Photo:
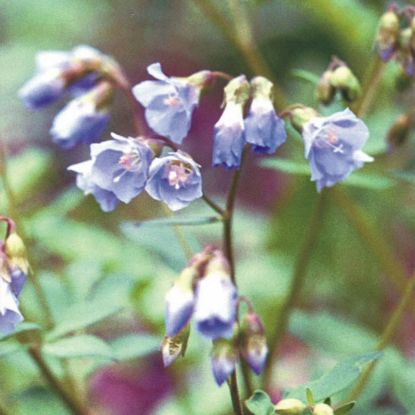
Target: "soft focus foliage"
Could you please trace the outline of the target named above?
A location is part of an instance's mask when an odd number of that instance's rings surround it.
[[[74,174],[66,168],[90,157],[88,145],[62,152],[48,137],[53,117],[62,106],[54,106],[40,113],[26,110],[16,93],[33,73],[35,53],[39,50],[68,50],[79,44],[89,44],[120,61],[134,85],[149,79],[145,67],[159,60],[165,73],[183,77],[206,68],[249,77],[256,75],[219,29],[193,0],[152,1],[144,0],[66,0],[58,4],[51,0],[3,1],[0,16],[0,112],[1,141],[8,145],[7,174],[20,215],[19,220],[31,263],[43,289],[52,321],[45,316],[36,287],[29,281],[19,297],[27,320],[16,329],[21,343],[13,335],[0,339],[0,399],[14,415],[60,415],[70,413],[45,385],[25,351],[25,343],[42,338],[42,352],[56,374],[63,377],[66,369],[85,390],[97,414],[178,415],[222,415],[232,411],[227,387],[218,388],[211,373],[210,342],[191,331],[185,358],[164,369],[159,351],[164,334],[164,298],[192,252],[199,252],[206,243],[221,244],[221,222],[200,199],[170,219],[163,206],[145,195],[111,213],[103,213],[94,200],[76,188]],[[415,364],[414,300],[408,309],[392,342],[381,355],[375,352],[377,340],[398,300],[407,277],[413,272],[415,245],[415,152],[413,131],[409,131],[403,144],[388,152],[387,132],[398,116],[413,107],[414,89],[401,81],[399,63],[389,62],[373,107],[364,120],[371,132],[364,150],[376,159],[328,191],[324,216],[315,242],[300,300],[292,313],[268,394],[274,404],[284,397],[306,400],[306,387],[311,388],[317,402],[331,395],[335,407],[345,401],[358,376],[370,361],[379,360],[371,379],[352,411],[353,415],[414,415]],[[300,134],[289,125],[287,141],[272,158],[263,159],[252,153],[242,174],[234,226],[238,292],[249,297],[264,322],[266,335],[272,332],[288,290],[318,196],[307,163]],[[373,47],[377,22],[385,10],[387,2],[374,0],[244,0],[259,48],[288,101],[316,107],[315,88],[333,54],[345,60],[360,81],[374,56]],[[201,165],[204,189],[222,204],[231,176],[225,168],[211,169],[213,125],[221,119],[222,86],[196,98],[183,111],[183,132],[170,138],[178,143],[193,121],[183,146]],[[132,135],[133,121],[127,98],[115,93],[106,139],[112,130],[126,137]],[[194,165],[194,192],[185,201],[175,194],[162,195],[157,171],[150,172],[157,188],[148,192],[176,210],[199,198],[199,166]],[[253,414],[271,414],[269,397],[258,391],[247,406]],[[0,213],[11,215],[6,199],[8,189],[0,184]],[[337,100],[320,110],[324,117],[343,109]],[[231,18],[226,2],[216,1],[215,5],[225,17]],[[146,106],[147,120],[163,109]],[[226,165],[238,165],[241,147],[236,156]],[[253,377],[254,388],[259,387],[258,377]],[[159,128],[151,119],[150,128]],[[170,125],[161,126],[170,133]]]

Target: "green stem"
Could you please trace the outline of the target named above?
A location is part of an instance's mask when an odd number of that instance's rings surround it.
[[[364,83],[363,91],[361,99],[357,103],[355,107],[353,108],[357,116],[364,117],[368,112],[373,102],[384,72],[385,67],[386,67],[385,63],[376,56],[373,61],[369,69],[368,74]]]
[[[396,308],[390,318],[379,340],[377,347],[377,351],[383,351],[390,342],[400,323],[405,311],[412,302],[415,288],[415,273],[407,283],[403,294]],[[357,384],[351,393],[348,400],[355,400],[363,391],[376,365],[377,361],[370,362],[370,364],[362,374],[359,379]]]
[[[29,355],[40,370],[42,374],[49,384],[55,391],[67,408],[75,415],[88,415],[91,413],[89,411],[82,403],[78,402],[53,373],[43,358],[42,354],[37,347],[33,346],[28,349]]]
[[[305,282],[307,267],[311,258],[312,252],[321,228],[322,220],[325,206],[326,194],[328,192],[324,191],[320,194],[301,248],[294,266],[294,270],[288,295],[283,304],[279,309],[276,318],[277,323],[275,329],[270,335],[268,339],[270,353],[265,365],[263,378],[264,388],[268,389],[271,385],[272,379],[272,373],[279,350],[278,350],[287,328],[290,315],[295,306],[297,305],[301,295],[302,288]]]
[[[199,8],[216,26],[222,33],[228,42],[232,44],[244,59],[251,71],[257,75],[263,75],[272,81],[274,85],[274,101],[277,108],[283,108],[285,104],[285,100],[281,89],[267,63],[262,56],[255,42],[251,26],[244,7],[239,0],[227,0],[235,23],[232,28],[232,24],[223,16],[222,12],[218,10],[213,1],[209,0],[193,0]]]

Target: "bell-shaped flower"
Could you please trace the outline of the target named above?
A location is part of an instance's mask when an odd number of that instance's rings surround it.
[[[165,313],[166,327],[166,333],[168,337],[176,336],[188,323],[193,313],[195,298],[193,290],[193,284],[197,274],[193,267],[186,267],[181,274],[172,287],[168,292],[166,296],[166,309]]]
[[[364,122],[355,116],[348,108],[343,111],[339,112],[327,117],[315,117],[304,124],[302,133],[305,145],[305,157],[309,160],[311,171],[311,180],[316,182],[317,190],[320,191],[324,187],[330,187],[349,176],[354,170],[362,167],[364,163],[373,161],[373,158],[365,153],[361,150],[368,138],[369,132],[367,127]]]
[[[155,63],[147,67],[147,72],[157,80],[155,81],[144,81],[136,85],[132,90],[135,97],[145,108],[145,117],[148,124],[157,134],[168,137],[174,142],[180,144],[189,131],[191,124],[192,113],[198,104],[201,90],[210,77],[210,71],[202,71],[190,76],[186,78],[172,77],[167,77],[162,71],[160,63]]]
[[[66,149],[70,149],[81,143],[91,143],[99,139],[108,125],[109,119],[109,113],[106,105],[112,94],[112,88],[110,84],[106,82],[102,82],[86,94],[72,100],[56,115],[50,132],[52,136],[52,141],[57,144]]]
[[[93,177],[91,173],[92,168],[93,160],[89,160],[84,162],[69,166],[68,169],[77,173],[76,183],[79,188],[84,191],[84,194],[87,195],[92,194],[104,212],[108,212],[112,211],[116,208],[119,203],[119,199],[115,195],[113,192],[105,190],[97,186],[94,182]]]
[[[268,352],[268,348],[266,342],[264,327],[260,318],[255,312],[249,312],[245,315],[241,325],[241,331],[240,335],[241,339],[241,352],[243,357],[253,371],[258,375],[262,372]]]
[[[213,138],[213,151],[212,162],[213,166],[222,165],[227,168],[236,168],[240,166],[242,152],[245,144],[244,131],[243,108],[249,97],[249,84],[244,75],[242,75],[231,80],[224,89],[225,95],[225,108],[220,118],[214,127]]]
[[[216,382],[220,387],[235,370],[238,359],[238,354],[236,349],[232,341],[224,339],[221,339],[214,341],[212,350],[211,355],[211,361],[213,374]]]
[[[66,86],[66,82],[60,70],[56,68],[51,69],[37,74],[23,85],[18,92],[19,97],[28,108],[33,109],[40,109],[56,101],[63,96]]]
[[[11,283],[6,281],[5,279],[0,276],[0,333],[4,334],[8,334],[14,331],[16,327],[16,325],[23,321],[23,317],[20,312],[18,306],[18,301],[16,296],[13,292]]]
[[[174,211],[181,209],[189,205],[193,201],[202,197],[202,180],[198,164],[187,154],[181,151],[178,151],[173,153],[169,153],[167,156],[154,159],[150,167],[149,178],[146,186],[146,190],[151,197],[166,203],[169,208]]]
[[[227,261],[221,252],[217,251],[206,267],[205,276],[198,281],[196,288],[196,301],[194,315],[198,330],[201,334],[210,339],[229,338],[233,336],[237,307],[237,291],[235,286],[231,280]]]
[[[245,120],[245,130],[244,134],[246,143],[251,144],[252,150],[258,153],[273,154],[286,140],[287,135],[284,126],[284,120],[276,115],[272,100],[272,91],[273,83],[263,77],[259,76],[251,81],[252,94],[253,98],[251,104],[248,116]]]

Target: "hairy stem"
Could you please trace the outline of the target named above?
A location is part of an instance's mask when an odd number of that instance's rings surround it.
[[[377,350],[380,351],[384,350],[393,337],[404,315],[404,313],[412,301],[415,288],[415,273],[407,283],[403,295],[402,295],[398,304],[388,321],[378,343]],[[377,361],[373,361],[368,366],[364,372],[361,375],[355,387],[352,391],[349,397],[349,400],[355,400],[363,391],[376,365]]]
[[[277,323],[275,329],[270,335],[268,340],[270,352],[265,365],[263,379],[266,390],[271,386],[272,376],[272,371],[274,367],[275,361],[278,355],[279,347],[286,331],[290,315],[296,305],[301,297],[302,288],[305,282],[306,272],[316,240],[320,231],[325,206],[326,194],[328,192],[324,191],[320,194],[303,242],[296,261],[289,291],[284,303],[278,310],[276,318]]]

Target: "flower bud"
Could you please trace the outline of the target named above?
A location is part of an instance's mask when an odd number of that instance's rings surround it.
[[[332,70],[326,70],[322,75],[316,87],[315,94],[318,101],[325,105],[327,105],[331,103],[335,95],[335,89],[331,82],[332,74],[333,74]]]
[[[169,367],[180,355],[184,356],[190,332],[189,326],[188,326],[180,332],[174,337],[165,336],[162,343],[161,348],[164,367]]]
[[[211,357],[213,375],[217,384],[221,386],[226,380],[234,371],[238,360],[238,356],[237,351],[232,341],[222,339],[214,341],[213,346]]]
[[[4,249],[7,256],[10,264],[12,268],[17,267],[23,272],[27,274],[29,270],[29,262],[28,262],[26,249],[23,241],[20,237],[16,232],[12,232],[6,239]]]
[[[241,330],[240,334],[241,338],[241,353],[251,369],[258,375],[260,374],[264,366],[267,354],[268,354],[268,348],[266,342],[264,327],[260,318],[255,312],[249,312],[245,315],[241,325]]]
[[[298,132],[302,133],[304,125],[315,118],[319,116],[318,112],[311,107],[299,106],[289,111],[290,120],[293,126]]]
[[[334,412],[332,408],[328,405],[324,403],[318,403],[320,404],[316,404],[313,409],[312,415],[334,415]]]
[[[350,68],[343,64],[333,71],[331,78],[331,83],[333,87],[338,88],[341,93],[343,97],[346,101],[351,102],[357,99],[361,95],[361,90],[359,82],[355,76],[350,69]]]
[[[197,283],[196,290],[195,318],[198,330],[201,334],[210,339],[225,338],[229,338],[233,336],[234,328],[234,324],[236,320],[237,298],[237,292],[235,287],[230,278],[229,263],[221,251],[217,250],[212,254],[212,258],[207,264],[204,277]]]
[[[412,122],[411,116],[408,114],[400,114],[389,129],[387,133],[387,140],[389,148],[388,147],[389,151],[393,151],[396,148],[404,144],[408,137],[411,128]]]
[[[391,59],[393,55],[397,48],[399,35],[399,31],[400,27],[399,18],[394,8],[392,8],[382,15],[380,19],[376,40],[376,46],[379,56],[382,60],[387,61]]]
[[[282,415],[301,415],[304,411],[306,409],[306,405],[301,401],[297,399],[293,399],[289,398],[290,399],[284,399],[279,402],[275,406],[274,408],[276,413]]]

